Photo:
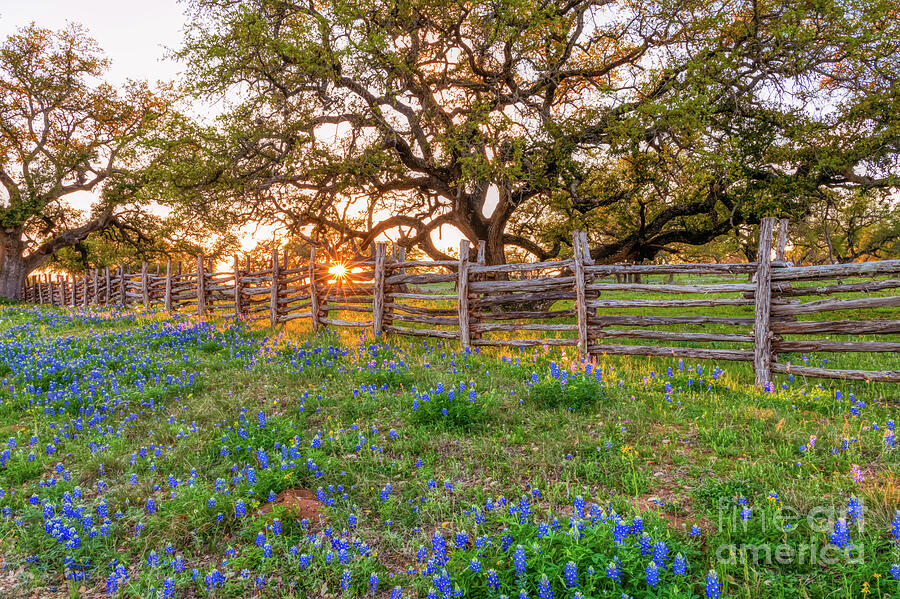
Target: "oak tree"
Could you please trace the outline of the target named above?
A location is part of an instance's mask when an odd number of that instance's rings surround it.
[[[151,91],[146,83],[130,82],[118,88],[102,80],[109,64],[94,40],[77,24],[55,32],[32,25],[9,36],[0,48],[0,297],[19,298],[25,277],[63,248],[72,247],[97,231],[117,226],[127,229],[126,214],[133,208],[140,181],[133,168],[143,160],[140,140],[169,105],[165,95]],[[93,203],[88,211],[77,208],[87,200]]]
[[[188,62],[190,86],[197,95],[224,101],[231,107],[204,151],[190,157],[205,166],[185,206],[228,215],[236,224],[252,220],[279,223],[305,235],[333,235],[361,246],[388,232],[435,258],[446,258],[430,238],[441,226],[456,226],[469,240],[485,239],[489,263],[502,263],[513,246],[544,260],[560,253],[574,227],[589,230],[591,254],[600,261],[642,260],[708,242],[768,215],[802,219],[813,212],[822,193],[864,193],[874,201],[897,190],[900,135],[900,23],[894,1],[830,0],[799,3],[774,0],[375,0],[193,0],[193,19],[181,58]]]

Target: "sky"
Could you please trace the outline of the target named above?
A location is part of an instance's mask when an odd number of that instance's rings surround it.
[[[181,66],[164,58],[166,48],[177,48],[181,42],[185,19],[184,14],[185,6],[173,0],[138,1],[134,0],[0,0],[0,34],[3,38],[32,22],[42,27],[58,29],[70,22],[76,22],[86,27],[112,61],[108,79],[118,84],[129,78],[153,81],[175,79]]]

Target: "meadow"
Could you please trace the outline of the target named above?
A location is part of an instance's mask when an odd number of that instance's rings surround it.
[[[255,328],[233,319],[208,320],[113,308],[65,309],[12,305],[0,308],[0,550],[6,596],[217,597],[528,597],[550,598],[830,597],[900,597],[900,516],[894,429],[900,395],[897,385],[810,380],[781,375],[769,390],[755,389],[749,365],[655,358],[603,356],[582,363],[572,348],[461,349],[453,342],[301,330]],[[895,356],[856,356],[860,364],[896,360]],[[797,356],[798,360],[818,365],[823,356]]]

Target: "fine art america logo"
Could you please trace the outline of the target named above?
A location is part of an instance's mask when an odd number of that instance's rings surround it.
[[[851,498],[846,506],[838,508],[831,505],[816,505],[804,511],[783,505],[777,496],[769,496],[771,509],[751,509],[742,497],[739,501],[719,499],[717,528],[735,541],[722,544],[716,548],[715,555],[718,562],[724,564],[794,565],[831,566],[840,563],[859,564],[863,562],[863,547],[852,544],[851,537],[864,532],[864,506],[858,498]]]

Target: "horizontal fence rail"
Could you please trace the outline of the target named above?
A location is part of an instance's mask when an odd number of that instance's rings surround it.
[[[151,268],[145,262],[138,273],[123,267],[88,270],[79,276],[34,275],[26,280],[24,298],[29,302],[66,306],[110,305],[163,306],[166,311],[195,310],[198,315],[232,314],[250,320],[267,320],[271,326],[295,320],[310,321],[313,331],[323,327],[371,328],[375,335],[387,333],[457,340],[463,347],[576,346],[581,355],[635,355],[751,362],[759,385],[770,384],[773,373],[900,383],[900,370],[872,371],[831,369],[779,362],[779,354],[822,352],[885,352],[900,356],[900,340],[860,341],[860,335],[900,335],[900,294],[890,295],[900,288],[900,260],[817,266],[794,266],[785,261],[788,221],[766,218],[762,221],[756,262],[728,264],[597,265],[592,261],[585,232],[574,233],[572,259],[487,266],[484,242],[461,241],[459,260],[406,261],[405,248],[374,242],[370,256],[340,264],[317,258],[315,247],[296,265],[273,250],[270,263],[260,268],[234,260],[232,269],[219,272],[201,255],[193,266],[169,263]],[[821,315],[849,313],[874,310],[878,318],[853,320]],[[852,340],[825,339],[826,334],[855,336]],[[696,282],[674,281],[675,275],[690,275]],[[635,298],[610,297],[611,292],[637,294]],[[845,299],[847,293],[865,295]],[[810,296],[828,297],[803,301]]]

